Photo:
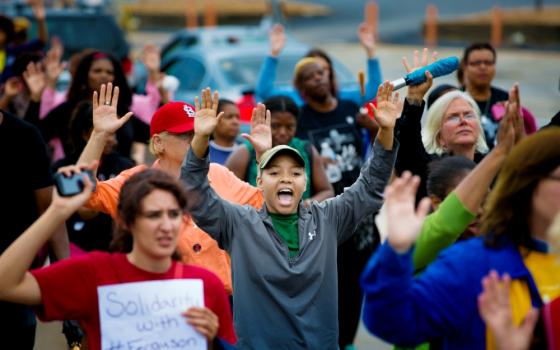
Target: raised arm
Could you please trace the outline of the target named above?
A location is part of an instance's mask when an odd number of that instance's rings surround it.
[[[360,175],[356,182],[341,194],[333,199],[318,204],[325,212],[325,216],[331,219],[333,224],[337,226],[338,236],[339,241],[345,240],[353,233],[356,226],[366,215],[373,213],[380,208],[383,200],[382,193],[391,176],[397,151],[393,144],[393,130],[398,114],[397,104],[398,94],[392,94],[393,88],[387,81],[378,88],[378,108],[372,106],[376,120],[380,127],[379,133],[373,149],[373,154],[362,168]]]
[[[416,269],[423,268],[435,259],[440,252],[456,241],[474,219],[489,191],[492,182],[512,148],[516,142],[514,125],[518,106],[512,95],[507,108],[506,115],[500,124],[497,137],[498,145],[464,178],[451,194],[447,196],[438,209],[427,218],[415,246],[414,257],[414,264]]]
[[[0,258],[0,275],[2,279],[0,286],[0,300],[30,305],[37,305],[41,303],[41,292],[35,278],[28,271],[38,251],[51,237],[62,224],[88,199],[92,192],[92,184],[86,176],[84,176],[84,190],[78,195],[71,197],[60,197],[54,190],[51,204],[41,217],[37,220],[3,252]]]
[[[45,69],[46,82],[46,86],[41,96],[40,103],[40,119],[42,119],[55,107],[65,100],[65,94],[56,91],[56,84],[65,67],[65,63],[62,63],[63,50],[63,46],[59,38],[53,37],[51,40],[51,47],[47,53],[43,61]]]
[[[257,82],[255,92],[258,97],[263,100],[273,95],[274,82],[276,77],[276,71],[278,63],[278,57],[285,45],[286,41],[286,36],[284,31],[284,27],[280,24],[275,24],[269,33],[270,52],[270,56],[266,57],[262,65]]]
[[[34,0],[30,1],[32,6],[32,10],[35,18],[37,22],[38,38],[44,46],[48,41],[48,30],[46,22],[45,8],[44,5],[43,0]]]
[[[361,23],[358,30],[359,40],[367,55],[367,67],[368,79],[365,88],[365,100],[369,101],[375,98],[378,87],[382,84],[382,76],[379,61],[376,57],[376,44],[375,33],[372,27],[366,23]]]
[[[213,96],[209,88],[201,91],[201,98],[195,97],[195,105],[196,113],[194,127],[194,136],[181,169],[180,178],[190,199],[188,207],[190,214],[197,225],[215,239],[223,249],[229,250],[231,240],[234,229],[229,218],[242,208],[220,198],[210,186],[208,179],[209,164],[208,151],[209,138],[224,113],[217,114],[219,95],[216,91]]]
[[[158,88],[158,84],[161,84],[160,80],[163,79],[163,74],[161,74],[160,69],[161,56],[159,48],[152,44],[146,44],[143,49],[142,54],[142,61],[148,72],[148,79],[146,83],[146,95],[134,94],[131,107],[131,110],[138,119],[149,125],[152,117],[162,101],[162,97],[163,97]]]
[[[107,85],[103,84],[100,89],[100,92],[94,91],[93,96],[93,130],[87,143],[78,160],[78,164],[88,164],[94,161],[99,161],[108,138],[130,119],[132,113],[130,112],[121,118],[117,117],[117,107],[119,95],[119,87],[113,87],[112,83],[108,83]]]
[[[421,177],[421,183],[419,191],[419,197],[426,196],[425,183],[427,176],[427,165],[431,161],[431,157],[426,151],[422,142],[421,129],[422,129],[421,122],[425,104],[423,98],[432,85],[432,77],[430,73],[426,72],[427,79],[424,83],[414,86],[409,86],[405,100],[401,117],[397,123],[395,135],[400,144],[400,150],[395,167],[397,174],[402,174],[403,171],[408,170]],[[417,49],[413,55],[413,66],[410,65],[407,58],[403,56],[403,64],[407,73],[409,73],[430,63],[428,59],[429,52],[424,48],[421,60]],[[433,52],[431,62],[436,61],[437,53]]]
[[[387,214],[388,239],[371,259],[363,273],[361,283],[365,293],[363,320],[367,328],[374,334],[391,343],[401,346],[415,346],[430,339],[455,332],[458,326],[462,328],[471,314],[454,312],[459,306],[469,310],[476,307],[475,296],[464,290],[464,286],[471,273],[478,273],[473,266],[468,272],[463,267],[473,263],[471,259],[480,259],[473,254],[466,258],[467,250],[455,250],[436,262],[417,279],[413,279],[413,269],[411,255],[411,248],[419,232],[430,205],[429,200],[425,197],[415,210],[415,196],[420,180],[417,176],[412,176],[410,172],[405,172],[402,177],[395,180],[385,191],[385,202]]]

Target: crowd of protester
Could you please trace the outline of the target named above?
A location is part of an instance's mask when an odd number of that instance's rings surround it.
[[[204,285],[204,306],[184,309],[184,320],[206,339],[210,349],[352,349],[360,319],[372,334],[399,348],[448,349],[560,349],[560,113],[539,131],[533,114],[521,104],[522,81],[504,90],[491,84],[498,66],[497,52],[489,43],[475,43],[465,48],[455,85],[438,85],[428,70],[424,83],[408,87],[403,99],[382,76],[373,29],[366,24],[359,25],[358,37],[367,54],[367,82],[360,88],[339,89],[330,56],[318,47],[311,50],[293,67],[293,86],[274,90],[278,58],[287,41],[282,25],[274,25],[270,32],[270,51],[255,82],[258,104],[253,108],[250,132],[240,134],[240,111],[235,101],[220,99],[219,92],[206,87],[194,101],[176,101],[164,87],[158,47],[145,45],[141,59],[148,73],[147,84],[134,94],[121,63],[110,53],[88,48],[62,63],[64,42],[48,36],[42,2],[34,1],[33,9],[39,38],[28,41],[17,33],[17,20],[0,15],[0,162],[5,165],[0,175],[0,332],[2,348],[34,349],[36,320],[63,320],[69,344],[87,344],[87,349],[101,349],[102,339],[98,287],[123,283],[198,278]],[[95,178],[81,177],[82,192],[65,198],[55,187],[53,174],[69,177],[91,171]],[[438,60],[426,49],[402,60],[407,74]],[[56,82],[65,69],[72,78],[68,91],[58,91]]]

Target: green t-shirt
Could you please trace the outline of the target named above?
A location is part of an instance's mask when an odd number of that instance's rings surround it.
[[[287,215],[269,213],[270,217],[271,217],[274,228],[276,231],[287,245],[289,250],[289,257],[291,258],[297,255],[299,250],[298,222],[298,213]]]
[[[416,270],[424,269],[437,257],[440,252],[454,243],[467,228],[472,221],[476,218],[476,213],[469,212],[458,198],[454,190],[444,200],[436,211],[427,216],[424,222],[419,236],[415,244],[415,249],[413,255],[414,266]]]

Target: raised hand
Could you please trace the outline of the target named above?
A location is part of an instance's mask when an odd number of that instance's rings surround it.
[[[262,154],[272,147],[271,117],[270,111],[266,109],[264,104],[260,103],[253,109],[251,121],[251,129],[250,134],[243,133],[241,136],[249,141],[255,149],[257,162]]]
[[[29,0],[29,4],[31,5],[34,16],[37,20],[41,20],[45,19],[45,9],[43,0]]]
[[[385,129],[390,128],[394,128],[396,121],[400,115],[400,111],[398,106],[399,96],[398,92],[393,93],[393,86],[387,81],[379,86],[376,99],[377,101],[377,108],[372,104],[370,104],[370,108],[372,108],[376,121],[380,128]]]
[[[149,73],[149,76],[152,81],[157,82],[159,77],[161,60],[161,56],[159,48],[153,44],[146,44],[143,49],[142,54],[142,61]]]
[[[219,100],[219,94],[216,90],[213,95],[210,88],[206,88],[201,91],[201,97],[200,102],[198,95],[195,99],[195,108],[196,112],[194,130],[196,135],[206,137],[210,137],[224,113],[222,111],[217,115],[217,111]]]
[[[286,41],[286,37],[285,33],[284,28],[281,24],[275,24],[272,28],[269,33],[269,39],[271,50],[271,56],[276,57],[280,54],[285,45]]]
[[[219,328],[219,320],[217,315],[213,311],[206,307],[192,307],[182,314],[186,319],[188,324],[192,326],[196,331],[205,336],[207,340],[211,343],[216,336]]]
[[[92,194],[93,188],[93,184],[88,176],[84,173],[83,178],[84,188],[82,192],[76,195],[69,197],[61,197],[56,190],[53,191],[53,195],[51,205],[56,211],[68,216],[72,214],[85,204]],[[62,173],[66,176],[70,176],[74,174],[81,173],[83,170],[88,169],[93,171],[97,168],[98,162],[92,162],[91,164],[79,166],[75,165],[63,167],[58,170],[58,173]]]
[[[416,239],[421,229],[424,220],[430,208],[430,200],[427,198],[422,199],[415,211],[415,200],[417,189],[421,179],[417,176],[412,176],[411,172],[405,171],[401,177],[396,179],[389,185],[385,188],[385,203],[387,211],[388,242],[395,251],[402,253],[408,251]]]
[[[93,120],[94,132],[108,134],[113,134],[129,120],[133,113],[129,112],[120,119],[117,115],[117,109],[119,94],[119,87],[113,87],[112,83],[108,83],[107,85],[103,84],[101,85],[100,92],[94,91],[93,96]]]
[[[509,97],[506,103],[506,112],[505,117],[510,116],[511,120],[512,118],[513,127],[515,131],[515,143],[519,142],[522,138],[526,136],[525,132],[523,116],[521,111],[521,107],[519,89],[519,84],[515,83],[512,87],[509,92]]]
[[[54,36],[51,40],[51,47],[48,52],[44,60],[45,72],[48,85],[54,88],[58,79],[60,75],[63,71],[65,67],[65,63],[62,63],[63,50],[63,46],[61,40]]]
[[[364,22],[360,24],[358,31],[358,36],[361,44],[366,51],[369,58],[373,58],[375,56],[376,44],[374,29],[369,25]]]
[[[410,66],[407,58],[403,56],[403,64],[407,73],[410,73],[416,70],[436,61],[437,59],[437,52],[432,52],[430,63],[428,60],[429,52],[427,48],[423,48],[421,61],[419,58],[419,54],[418,50],[415,50],[413,56],[413,66]],[[425,95],[432,85],[433,78],[430,72],[426,71],[426,75],[427,79],[424,83],[418,85],[412,86],[408,86],[407,98],[414,101],[421,101]]]
[[[41,64],[39,63],[30,62],[27,66],[25,71],[23,72],[23,76],[30,93],[30,99],[38,103],[41,99],[42,94],[46,86],[46,76],[42,69]]]
[[[482,281],[483,291],[478,298],[478,307],[480,315],[486,324],[491,329],[494,339],[496,349],[501,350],[522,350],[529,349],[532,336],[538,317],[538,309],[532,309],[519,327],[514,326],[510,298],[510,289],[511,281],[510,277],[506,274],[501,279],[496,271],[492,270]]]
[[[14,77],[7,79],[7,80],[4,85],[3,97],[5,97],[9,99],[10,100],[14,98],[21,90],[23,86],[21,81],[19,77]]]
[[[506,116],[501,120],[497,134],[497,142],[496,149],[500,149],[506,154],[508,154],[516,143],[515,131],[513,123],[513,117],[510,116],[508,117],[506,112]],[[514,108],[512,105],[506,106],[506,109],[510,108]]]
[[[521,124],[522,132],[524,135],[524,130],[523,121],[519,106],[517,85],[516,83],[510,92],[509,99],[505,104],[506,112],[503,118],[500,122],[497,134],[497,144],[496,149],[501,150],[504,154],[508,154],[516,143],[519,141],[517,135],[516,124]],[[517,91],[517,97],[515,95]]]

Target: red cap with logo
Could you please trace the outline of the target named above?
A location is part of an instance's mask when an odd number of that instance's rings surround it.
[[[183,102],[176,101],[167,103],[158,109],[153,116],[150,125],[150,137],[156,134],[166,131],[172,133],[183,133],[194,130],[195,107],[193,105]]]

